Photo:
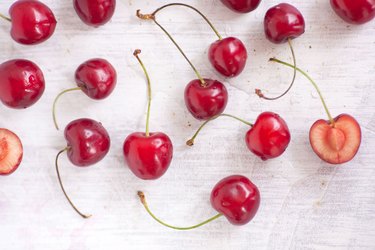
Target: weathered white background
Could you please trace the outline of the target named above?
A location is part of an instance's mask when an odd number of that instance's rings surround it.
[[[308,70],[320,85],[333,114],[348,113],[356,117],[363,129],[363,141],[357,157],[351,162],[335,168],[319,160],[310,147],[308,139],[309,128],[315,120],[326,117],[317,95],[307,81],[299,75],[295,87],[287,97],[275,102],[262,101],[253,94],[254,87],[266,88],[270,94],[277,94],[284,90],[291,76],[291,70],[268,63],[268,58],[274,56],[291,61],[288,45],[274,45],[266,40],[263,33],[263,17],[267,9],[280,1],[264,1],[256,11],[247,15],[238,15],[228,10],[218,0],[188,1],[205,12],[225,37],[231,35],[241,38],[248,48],[249,58],[245,72],[238,78],[229,80],[221,78],[211,67],[206,57],[208,45],[216,39],[207,25],[191,11],[181,8],[169,9],[160,14],[159,19],[174,35],[204,76],[220,79],[227,83],[230,99],[226,112],[254,121],[261,111],[275,111],[288,121],[293,139],[287,151],[281,158],[263,162],[247,151],[244,139],[247,127],[226,118],[213,122],[201,135],[192,149],[184,144],[200,123],[193,119],[185,109],[183,98],[184,86],[195,77],[187,64],[169,41],[152,22],[140,21],[134,16],[136,8],[148,13],[168,1],[124,0],[119,2],[113,20],[103,27],[96,29],[85,26],[76,16],[70,0],[44,0],[53,10],[58,20],[57,30],[52,38],[42,45],[27,47],[15,43],[9,36],[9,23],[0,22],[0,61],[16,58],[27,58],[37,63],[45,73],[46,91],[40,102],[30,109],[19,111],[0,106],[0,125],[16,132],[24,142],[24,160],[20,168],[11,176],[0,178],[0,249],[75,249],[237,249],[375,249],[375,97],[375,22],[362,26],[347,25],[332,12],[328,0],[314,1],[289,0],[303,12],[306,22],[306,33],[294,42],[299,65]],[[54,130],[51,115],[52,100],[62,90],[74,86],[73,74],[79,64],[92,57],[104,57],[114,64],[118,72],[118,85],[111,98],[95,103],[80,92],[67,94],[58,105],[58,115],[61,126],[76,118],[89,117],[101,121],[110,133],[113,145],[109,154],[101,163],[90,168],[82,169],[72,166],[64,155],[61,159],[61,173],[67,190],[79,208],[94,215],[90,220],[81,219],[70,207],[59,188],[54,166],[54,156],[66,145],[62,133]],[[150,206],[156,214],[172,224],[183,225],[194,224],[215,214],[209,203],[210,189],[222,178],[232,174],[242,174],[251,178],[261,191],[262,203],[259,212],[252,222],[242,227],[231,226],[224,218],[194,231],[180,232],[164,228],[150,219],[137,199],[136,190],[143,190],[147,194]],[[174,160],[167,174],[157,181],[147,182],[136,179],[123,162],[122,143],[129,133],[144,129],[146,102],[146,87],[143,74],[131,52],[137,48],[143,49],[142,57],[150,72],[154,88],[151,129],[169,134],[175,146]],[[13,0],[1,0],[0,11],[6,13]]]

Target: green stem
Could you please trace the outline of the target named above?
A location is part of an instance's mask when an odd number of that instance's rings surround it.
[[[56,113],[56,106],[59,99],[62,95],[68,92],[77,91],[77,90],[81,90],[81,88],[79,87],[75,87],[77,88],[73,88],[62,91],[60,94],[58,94],[54,101],[53,106],[52,113],[54,124],[56,129],[59,130],[59,127],[57,122]]]
[[[232,118],[237,120],[243,123],[252,127],[253,127],[253,124],[235,116],[228,114],[220,114],[204,122],[198,129],[191,139],[190,139],[185,143],[189,146],[193,146],[194,145],[194,141],[195,139],[203,128],[211,121],[223,116]]]
[[[325,102],[320,90],[318,86],[310,76],[305,72],[299,68],[292,65],[288,63],[275,58],[270,58],[270,61],[285,65],[286,66],[293,68],[294,68],[299,72],[305,76],[312,84],[316,90],[324,107],[325,111],[332,126],[334,126],[335,123],[334,120],[331,115]]]
[[[0,13],[0,18],[4,18],[3,19],[8,21],[11,22],[11,19],[8,17]]]
[[[140,64],[142,68],[147,79],[148,95],[148,106],[147,110],[146,127],[146,137],[149,137],[149,125],[150,115],[152,96],[151,81],[148,73],[147,70],[139,56],[139,55],[141,52],[142,51],[138,49],[136,50],[135,50],[133,54],[136,58]]]
[[[143,192],[139,191],[138,193],[139,199],[140,197],[141,202],[149,215],[156,221],[162,225],[164,226],[172,229],[184,231],[194,229],[200,227],[213,221],[221,217],[222,215],[223,214],[218,214],[214,216],[209,219],[202,222],[196,225],[188,227],[178,227],[170,225],[164,222],[158,218],[152,213],[147,204],[145,196]]]

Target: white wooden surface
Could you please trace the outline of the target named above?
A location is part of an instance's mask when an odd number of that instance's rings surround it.
[[[25,154],[21,167],[11,176],[0,178],[0,249],[78,249],[237,249],[375,249],[375,97],[375,22],[362,26],[350,26],[340,20],[332,11],[328,1],[289,0],[302,11],[306,20],[306,34],[294,41],[299,65],[310,72],[320,85],[333,114],[348,113],[356,117],[363,128],[363,143],[357,156],[352,162],[335,168],[319,160],[309,146],[308,131],[314,121],[326,115],[313,89],[305,79],[299,76],[292,92],[286,97],[276,102],[261,101],[252,92],[258,86],[275,94],[284,90],[291,76],[291,70],[266,62],[269,57],[276,56],[282,59],[291,60],[287,45],[273,45],[264,38],[262,21],[266,10],[280,1],[264,1],[256,11],[248,15],[238,15],[228,11],[218,0],[188,1],[205,12],[224,36],[237,36],[245,42],[249,52],[248,64],[244,73],[236,79],[226,80],[217,75],[206,59],[207,48],[216,37],[201,19],[188,10],[179,8],[165,10],[158,18],[174,35],[204,76],[220,79],[227,83],[230,99],[226,112],[254,121],[260,112],[269,110],[281,114],[288,123],[293,137],[287,152],[280,158],[264,162],[249,153],[244,143],[244,137],[247,128],[237,122],[224,118],[209,125],[196,142],[196,146],[189,148],[184,144],[200,123],[194,120],[185,109],[183,99],[184,86],[195,76],[181,56],[167,39],[153,23],[139,21],[134,15],[137,8],[149,12],[169,1],[119,0],[114,18],[109,24],[98,29],[87,28],[75,14],[70,0],[43,0],[53,9],[58,20],[57,30],[50,40],[39,46],[27,47],[14,43],[8,34],[9,26],[6,22],[0,22],[0,62],[16,57],[31,59],[43,69],[47,83],[46,91],[39,103],[27,110],[17,111],[0,106],[0,126],[13,130],[23,139]],[[57,93],[74,85],[73,73],[79,64],[92,57],[104,57],[113,63],[118,72],[118,86],[112,96],[105,101],[95,102],[78,92],[66,95],[59,104],[58,115],[62,127],[75,118],[88,117],[101,121],[111,134],[112,144],[111,152],[101,163],[85,170],[72,166],[65,156],[61,158],[61,172],[66,188],[77,205],[83,210],[93,214],[92,219],[82,220],[70,207],[59,188],[54,167],[54,158],[58,150],[65,146],[63,134],[54,130],[51,115],[52,102]],[[124,164],[122,153],[123,140],[131,132],[144,129],[146,102],[146,89],[144,77],[131,52],[138,47],[143,50],[142,57],[150,72],[154,88],[151,129],[168,133],[172,139],[175,147],[173,163],[166,175],[158,181],[147,182],[136,179]],[[242,227],[231,226],[224,218],[194,231],[178,232],[162,227],[147,216],[136,196],[136,190],[145,190],[151,207],[157,215],[171,223],[179,225],[191,225],[215,214],[209,203],[210,189],[222,178],[232,174],[244,174],[260,187],[262,198],[260,210],[252,222]],[[13,0],[1,0],[0,11],[6,13]]]

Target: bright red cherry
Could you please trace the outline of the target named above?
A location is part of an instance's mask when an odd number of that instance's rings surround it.
[[[210,46],[208,56],[209,54],[209,59],[211,63],[218,72],[227,77],[233,77],[237,76],[242,72],[245,67],[247,60],[247,51],[245,45],[238,39],[233,37],[229,37],[217,41]]]
[[[347,22],[353,24],[363,24],[368,22],[375,18],[375,0],[330,0],[331,5],[333,9],[336,13],[340,17]]]
[[[286,3],[282,3],[273,7],[268,10],[265,16],[264,23],[264,28],[267,39],[274,43],[284,43],[291,39],[297,38],[305,32],[305,22],[303,17],[301,13],[298,9],[291,5]]]
[[[116,0],[74,0],[74,7],[77,14],[82,21],[86,24],[90,26],[97,27],[106,24],[112,17],[114,13],[116,5]]]
[[[228,100],[228,93],[226,87],[221,82],[214,80],[208,79],[204,79],[205,85],[202,85],[202,82],[198,79],[192,81],[186,86],[185,91],[185,103],[188,109],[193,116],[197,119],[202,120],[206,120],[211,118],[220,114],[225,110]]]
[[[23,156],[23,147],[21,141],[17,135],[8,129],[0,128],[0,175],[9,175],[16,171],[21,163]]]
[[[28,108],[34,104],[40,99],[44,92],[45,88],[45,83],[43,74],[40,68],[34,63],[28,60],[20,59],[12,60],[0,64],[0,99],[2,103],[11,108],[20,109]]]
[[[222,3],[230,9],[236,12],[243,13],[248,13],[256,9],[259,5],[261,1],[262,0],[221,0]]]

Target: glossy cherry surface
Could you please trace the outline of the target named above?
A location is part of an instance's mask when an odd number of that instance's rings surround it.
[[[74,0],[74,7],[77,14],[82,21],[86,24],[90,26],[97,27],[106,24],[112,17],[115,11],[116,5],[116,0]]]
[[[262,0],[221,0],[222,3],[230,9],[237,12],[242,13],[247,13],[252,11],[256,9],[259,5],[261,1]]]
[[[330,0],[331,5],[333,9],[336,13],[340,17],[347,22],[353,24],[363,24],[368,22],[374,19],[375,15],[375,0]]]
[[[218,40],[210,46],[208,55],[211,63],[218,72],[227,77],[233,77],[238,76],[242,72],[245,67],[247,61],[247,57],[248,57],[246,48],[242,41],[236,38],[232,37],[228,37],[221,40]]]
[[[34,104],[40,99],[44,92],[45,88],[45,83],[43,74],[41,70],[37,65],[30,61],[22,59],[18,59],[12,60],[0,64],[0,99],[2,103],[11,108],[20,109],[28,108]]]
[[[228,93],[226,87],[221,82],[214,80],[208,79],[204,79],[206,86],[202,86],[201,81],[198,79],[192,81],[186,86],[185,91],[185,103],[190,113],[197,119],[202,120],[206,120],[211,118],[222,113],[225,109],[227,104],[228,98]]]
[[[273,7],[268,10],[265,16],[264,23],[264,28],[267,39],[272,42],[277,44],[286,42],[290,39],[297,38],[305,32],[305,22],[303,17],[301,13],[298,9],[291,5],[286,3],[282,3]]]
[[[84,118],[73,121],[67,125],[64,132],[67,143],[67,153],[68,157],[73,164],[80,167],[90,166],[98,162],[104,158],[108,152],[110,147],[110,138],[107,131],[102,125],[102,124],[91,119]]]
[[[152,180],[160,178],[167,170],[173,158],[173,146],[169,137],[163,133],[150,133],[149,136],[141,132],[136,132],[127,137],[124,143],[123,150],[126,162],[133,173],[138,177],[145,180]]]
[[[286,123],[279,115],[271,112],[265,112],[259,115],[253,127],[247,132],[245,140],[249,150],[259,157],[263,160],[266,160],[278,157],[285,151],[288,146],[290,142],[291,138],[290,132]]]
[[[246,224],[251,221],[256,214],[260,204],[260,194],[258,188],[247,178],[243,176],[238,175],[234,175],[225,178],[215,185],[211,193],[211,204],[215,210],[222,214],[227,218],[229,222],[235,225],[242,225]]]
[[[92,59],[85,62],[78,67],[75,73],[75,79],[78,87],[80,87],[85,94],[91,98],[98,100],[103,99],[109,96],[113,91],[116,85],[117,79],[117,74],[114,68],[107,60],[96,58],[97,59]]]
[[[52,11],[46,5],[39,1],[31,0],[18,0],[10,7],[9,12],[12,24],[11,33],[12,38],[19,43],[27,45],[32,45],[41,43],[45,41],[51,37],[55,30],[56,24],[57,23],[54,15]]]

